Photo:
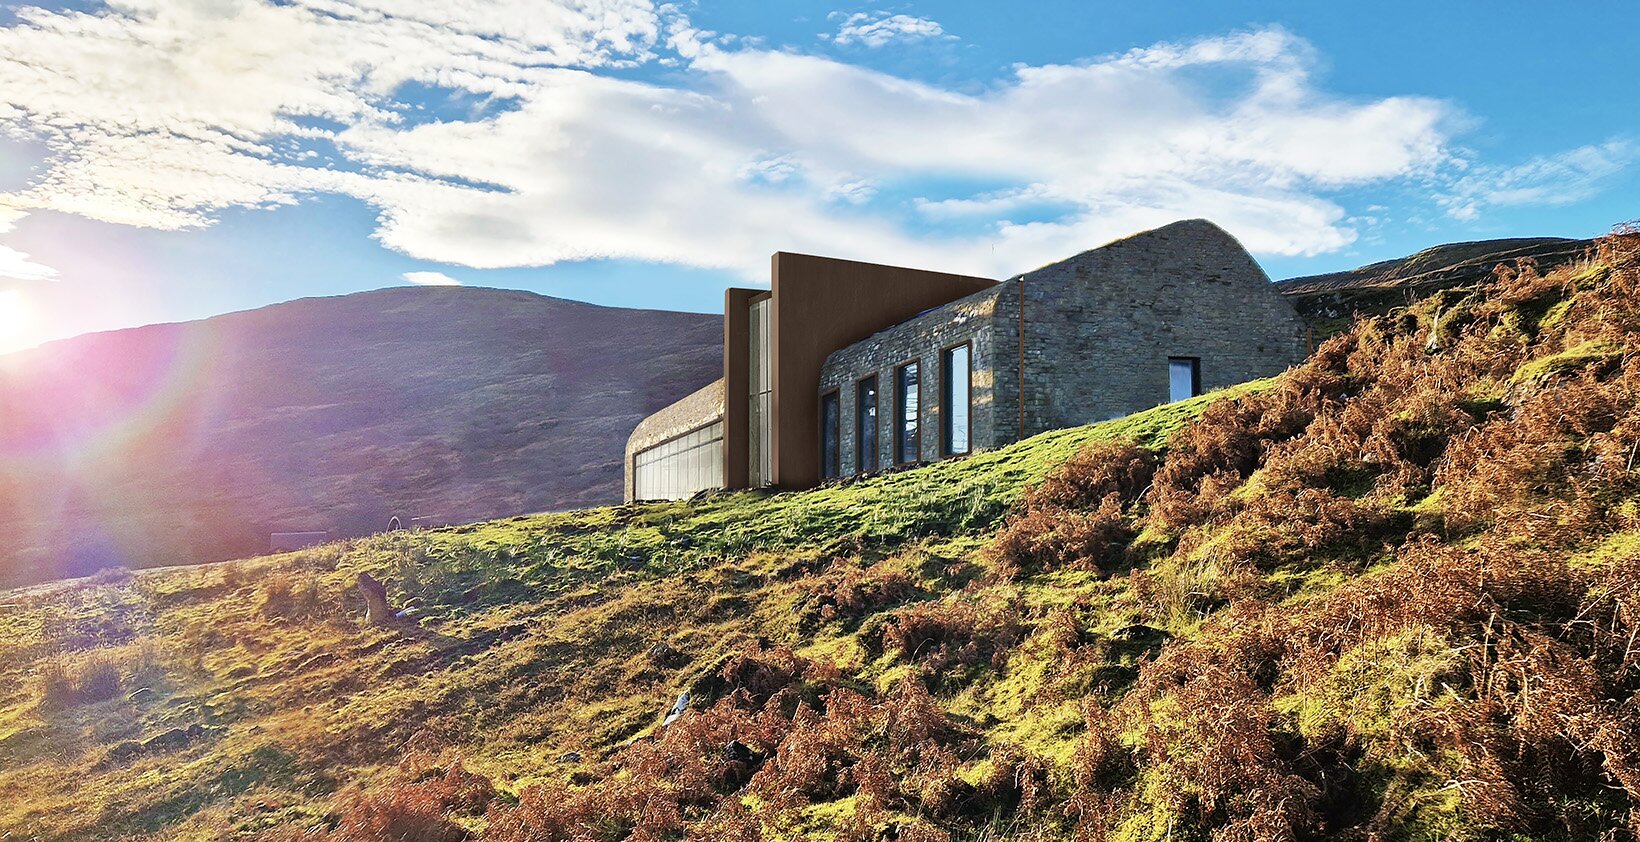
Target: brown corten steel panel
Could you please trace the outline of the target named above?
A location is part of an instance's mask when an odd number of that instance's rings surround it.
[[[807,489],[820,483],[819,381],[823,363],[830,353],[906,320],[922,312],[995,285],[996,280],[783,252],[772,257],[773,453],[773,472],[776,485],[784,489]],[[741,408],[741,442],[726,441],[726,446],[740,450],[741,465],[746,464],[745,408]],[[744,355],[739,365],[744,377]]]
[[[754,299],[767,292],[762,290],[731,288],[725,294],[724,339],[724,356],[725,413],[724,418],[725,476],[724,487],[730,489],[745,489],[749,482],[749,365],[750,319],[749,306]]]

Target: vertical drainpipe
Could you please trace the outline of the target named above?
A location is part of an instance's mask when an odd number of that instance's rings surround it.
[[[1018,375],[1017,390],[1018,426],[1016,440],[1026,439],[1025,428],[1025,285],[1024,275],[1017,278],[1019,299],[1018,310],[1019,319],[1018,328]]]

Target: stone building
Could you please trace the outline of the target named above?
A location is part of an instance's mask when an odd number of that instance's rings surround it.
[[[642,421],[628,445],[627,499],[676,498],[710,488],[805,488],[836,477],[963,455],[1050,430],[1103,420],[1282,371],[1304,357],[1304,325],[1240,243],[1209,221],[1189,220],[1144,232],[1001,282],[783,253],[775,255],[771,291],[729,290],[725,300],[725,379]]]

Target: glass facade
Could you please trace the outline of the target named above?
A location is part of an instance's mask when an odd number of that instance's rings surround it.
[[[750,304],[750,314],[749,429],[748,477],[750,486],[755,488],[773,484],[772,457],[772,371],[771,348],[771,299],[764,298]]]
[[[634,498],[641,500],[660,500],[683,499],[703,490],[724,487],[723,424],[719,421],[639,452],[634,457]]]
[[[834,391],[821,396],[821,471],[823,479],[834,479],[840,477],[840,408],[839,393]]]
[[[873,376],[860,381],[856,388],[856,421],[855,442],[856,472],[863,473],[876,470],[879,465],[878,430],[878,378]]]
[[[1170,357],[1169,362],[1169,380],[1170,402],[1182,401],[1201,394],[1200,359],[1191,357]]]
[[[895,440],[895,462],[902,464],[918,461],[920,457],[920,399],[919,395],[920,367],[916,362],[900,366],[896,373]]]
[[[971,348],[965,344],[948,349],[943,353],[942,366],[943,381],[941,409],[942,452],[946,455],[960,455],[968,453],[971,447],[970,423],[972,407],[971,392]]]

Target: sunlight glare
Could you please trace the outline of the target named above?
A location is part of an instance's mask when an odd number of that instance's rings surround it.
[[[21,289],[0,290],[0,354],[24,349],[37,344],[41,341],[36,312]]]

